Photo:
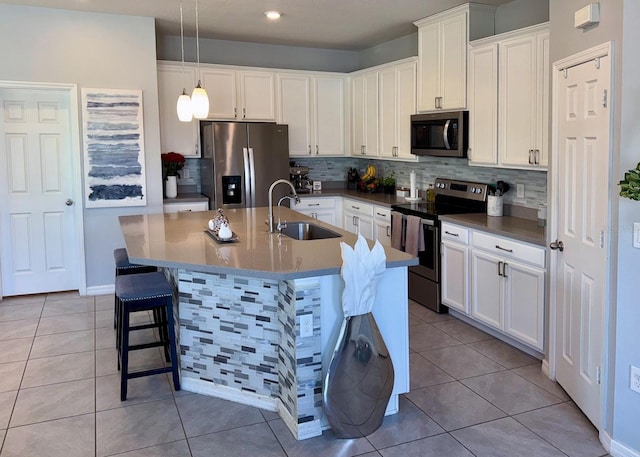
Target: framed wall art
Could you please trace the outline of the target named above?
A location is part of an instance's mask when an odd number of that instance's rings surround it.
[[[85,203],[87,208],[130,206],[146,206],[146,190],[143,121],[142,90],[101,89],[88,89],[82,88],[82,102],[84,157]]]

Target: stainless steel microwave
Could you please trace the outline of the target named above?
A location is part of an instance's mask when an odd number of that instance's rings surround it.
[[[415,155],[429,156],[458,157],[462,158],[467,157],[468,141],[468,111],[458,111],[454,112],[443,112],[411,115],[411,153]]]

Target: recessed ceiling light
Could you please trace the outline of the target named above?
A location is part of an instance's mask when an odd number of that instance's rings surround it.
[[[282,14],[280,12],[276,11],[267,11],[264,13],[267,18],[272,20],[276,20],[280,18]]]

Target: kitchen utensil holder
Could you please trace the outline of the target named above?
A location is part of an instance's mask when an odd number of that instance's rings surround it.
[[[495,195],[487,195],[487,216],[503,216],[503,197]]]

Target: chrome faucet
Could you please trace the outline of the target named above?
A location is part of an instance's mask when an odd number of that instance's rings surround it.
[[[283,179],[278,179],[271,184],[268,191],[268,219],[269,233],[274,233],[275,231],[274,225],[273,204],[273,190],[277,185],[282,183],[287,184],[290,186],[296,203],[299,203],[299,198],[293,185],[290,181]],[[279,199],[278,206],[279,206],[283,199]]]
[[[278,217],[276,229],[279,234],[281,234],[282,230],[288,227],[287,226],[286,220],[283,222],[281,222],[280,210],[282,202],[287,199],[291,201],[294,201],[294,197],[293,197],[286,195],[282,197],[278,201],[277,205],[278,211]],[[299,198],[298,201],[299,203]]]

